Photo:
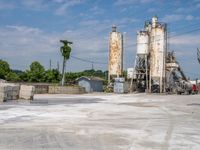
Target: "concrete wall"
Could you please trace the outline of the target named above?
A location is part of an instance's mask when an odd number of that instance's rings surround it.
[[[47,94],[49,89],[49,85],[47,85],[43,84],[45,85],[41,84],[36,85],[38,84],[32,86],[36,87],[35,88],[35,94]]]
[[[81,94],[85,93],[85,88],[77,86],[49,86],[49,94]]]

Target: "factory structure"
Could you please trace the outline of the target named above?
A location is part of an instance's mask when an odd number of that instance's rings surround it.
[[[179,93],[186,93],[186,92],[190,93],[191,85],[182,70],[179,64],[176,59],[175,55],[173,51],[169,52],[167,45],[168,45],[167,36],[167,24],[158,21],[158,19],[155,15],[150,21],[146,21],[144,25],[144,29],[137,32],[137,48],[135,62],[133,68],[128,68],[128,75],[127,77],[130,84],[130,92],[134,86],[136,91],[154,93],[162,93],[166,92]],[[110,35],[109,50],[109,82],[111,82],[113,78],[117,78],[122,77],[123,67],[123,38],[122,34],[116,31],[116,27],[113,25],[112,31]]]

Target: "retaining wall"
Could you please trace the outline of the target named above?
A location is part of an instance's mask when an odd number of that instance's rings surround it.
[[[85,93],[85,88],[77,86],[49,86],[49,94],[81,94]]]

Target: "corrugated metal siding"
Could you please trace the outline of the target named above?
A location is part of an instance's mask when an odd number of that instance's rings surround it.
[[[89,80],[85,78],[81,78],[83,79],[79,79],[78,84],[79,86],[84,87],[87,93],[94,92],[102,92],[103,90],[103,82],[102,81],[90,80]]]
[[[102,92],[103,90],[103,82],[101,81],[91,81],[92,85],[92,87],[93,91],[98,92]]]

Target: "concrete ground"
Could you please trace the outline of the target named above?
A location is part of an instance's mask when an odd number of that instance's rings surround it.
[[[200,150],[200,95],[157,95],[135,94],[128,95],[100,94],[88,94],[84,95],[36,95],[34,101],[30,103],[26,101],[8,102],[0,104],[0,150],[34,150],[45,149],[54,150],[58,149],[69,150],[155,150]]]

